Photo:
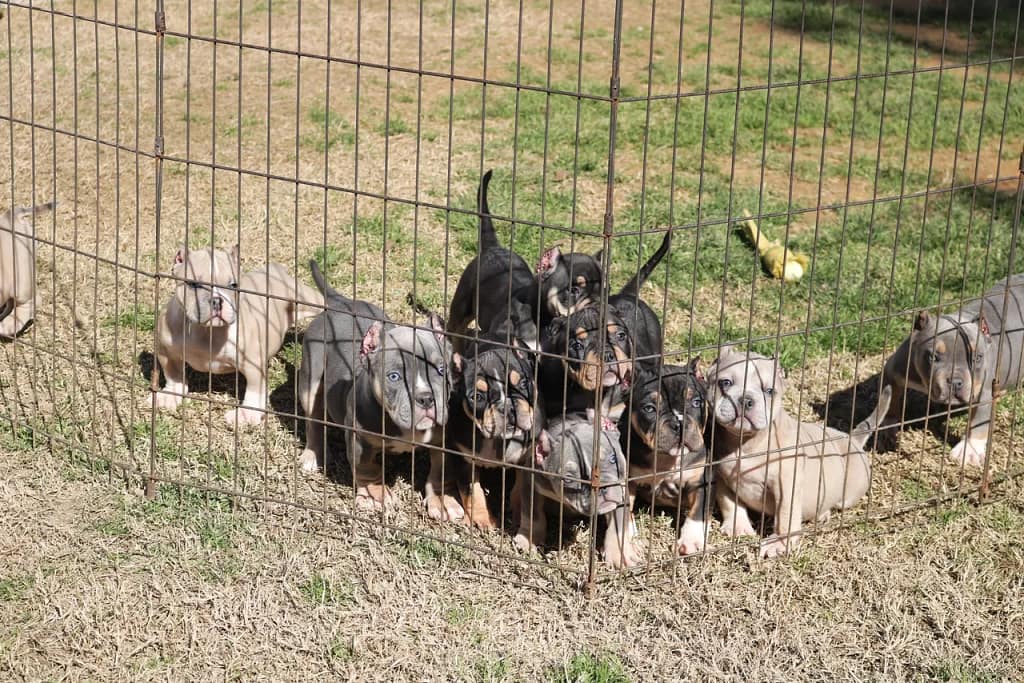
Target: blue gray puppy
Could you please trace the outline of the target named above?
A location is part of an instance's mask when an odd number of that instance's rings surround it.
[[[911,389],[926,394],[930,401],[956,408],[970,408],[968,433],[951,451],[950,458],[958,464],[982,465],[989,435],[994,402],[993,379],[1000,391],[1020,386],[1022,378],[1022,350],[1024,346],[1024,274],[1017,274],[998,282],[978,300],[972,301],[953,314],[931,315],[926,310],[919,314],[910,335],[886,362],[884,369],[885,384],[892,386],[892,400],[887,411],[877,408],[871,419],[882,419],[881,427],[897,425],[902,418],[906,390]],[[1006,304],[1006,320],[1003,319],[1004,300]]]
[[[394,324],[381,308],[363,301],[346,298],[327,285],[315,261],[310,266],[317,286],[325,294],[327,310],[314,319],[304,336],[302,360],[298,376],[298,395],[307,418],[332,421],[346,429],[346,452],[353,470],[357,507],[380,509],[393,505],[392,493],[384,483],[381,453],[410,453],[418,446],[432,443],[447,420],[452,352],[444,333],[443,321],[435,313],[429,317],[432,331]],[[314,470],[323,458],[324,424],[307,422],[306,447],[299,460],[304,470]]]

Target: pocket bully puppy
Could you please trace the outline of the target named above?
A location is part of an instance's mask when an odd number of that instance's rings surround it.
[[[506,465],[529,465],[534,454],[534,444],[541,423],[539,419],[532,358],[515,339],[510,347],[505,345],[505,340],[481,337],[478,343],[468,345],[468,351],[460,360],[451,401],[450,417],[446,430],[446,446],[466,455],[468,474],[468,491],[462,495],[468,519],[478,528],[491,529],[497,526],[489,514],[484,490],[480,482],[480,468],[491,468]],[[428,514],[435,519],[451,518],[446,513],[446,501],[427,495]],[[513,516],[519,501],[518,490],[524,478],[521,472],[516,472],[516,483],[512,493]],[[432,459],[431,482],[441,482],[441,477],[433,471],[440,463]]]
[[[526,262],[518,255],[499,244],[487,201],[487,192],[492,173],[489,169],[482,179],[478,191],[479,235],[479,254],[467,266],[461,276],[454,292],[449,310],[448,330],[452,335],[451,342],[455,353],[462,352],[467,342],[461,337],[469,334],[469,324],[475,321],[477,329],[482,332],[501,330],[512,338],[522,339],[531,349],[537,350],[539,342],[533,306],[536,301],[536,279]]]
[[[709,401],[713,417],[711,440],[715,464],[714,483],[716,498],[723,517],[722,530],[726,535],[756,535],[747,512],[748,507],[774,518],[775,533],[762,544],[760,557],[772,557],[798,547],[802,521],[827,521],[833,509],[845,510],[858,503],[870,484],[870,458],[862,448],[878,423],[866,419],[849,434],[821,425],[801,422],[789,415],[782,406],[784,375],[777,361],[752,352],[742,353],[726,346],[708,371]],[[883,390],[878,402],[883,414],[889,402],[889,390]]]
[[[621,450],[619,434],[614,424],[603,419],[604,428],[595,435],[593,413],[588,416],[576,414],[552,419],[538,436],[535,465],[539,471],[519,473],[527,482],[521,487],[520,518],[519,529],[514,539],[515,546],[525,552],[535,549],[546,537],[547,518],[544,508],[545,499],[555,501],[577,515],[588,517],[592,511],[593,492],[590,484],[594,467],[594,438],[599,439],[599,486],[596,496],[596,513],[604,517],[607,525],[604,541],[604,556],[607,564],[615,569],[636,566],[643,561],[641,552],[633,541],[635,533],[629,511],[624,457]]]
[[[640,269],[637,273],[618,293],[609,297],[608,304],[615,308],[628,330],[633,341],[634,356],[638,364],[653,366],[658,363],[662,352],[662,329],[660,321],[650,306],[640,298],[640,291],[646,280],[670,250],[673,231],[668,230],[660,247]]]
[[[537,320],[541,331],[554,319],[560,316],[568,316],[587,307],[596,305],[599,301],[602,283],[601,250],[592,256],[584,253],[575,253],[563,254],[557,245],[544,251],[536,268],[536,291],[540,300]]]
[[[34,239],[33,224],[28,218],[53,209],[57,205],[53,202],[32,207],[16,207],[0,215],[0,338],[12,339],[20,333],[34,317],[38,301],[35,278],[35,260],[32,244]]]
[[[441,318],[434,313],[428,318],[432,331],[394,324],[381,308],[367,302],[346,298],[328,286],[315,261],[309,264],[316,284],[325,296],[327,309],[313,320],[304,336],[302,360],[297,378],[298,395],[307,419],[305,448],[299,459],[303,471],[314,471],[324,458],[325,426],[319,422],[326,419],[345,428],[346,454],[353,471],[358,509],[391,509],[395,499],[384,482],[381,454],[410,453],[418,446],[433,443],[439,428],[447,423],[452,355]]]
[[[617,420],[623,406],[619,405],[630,383],[633,369],[633,347],[628,328],[615,309],[608,306],[606,319],[602,320],[599,307],[586,307],[565,317],[555,318],[542,334],[542,355],[539,382],[546,415],[559,415],[594,408],[599,387],[604,387],[601,415]],[[604,347],[604,373],[600,372],[599,362],[602,339]]]
[[[993,379],[999,392],[1019,386],[1022,380],[1022,350],[1024,346],[1024,273],[1000,281],[979,300],[970,302],[954,314],[931,315],[926,311],[919,313],[910,335],[886,362],[883,373],[886,385],[892,387],[893,398],[886,411],[880,404],[872,417],[882,421],[881,429],[898,424],[902,418],[905,394],[908,388],[925,394],[931,402],[957,408],[969,407],[969,424],[966,436],[950,451],[950,459],[958,464],[982,465],[986,450],[994,404]],[[1005,320],[1003,320],[1004,296],[1008,297]]]
[[[172,273],[177,280],[174,293],[157,320],[155,356],[166,378],[165,388],[154,397],[157,409],[176,409],[188,392],[185,364],[198,371],[219,374],[238,372],[245,377],[246,387],[242,405],[225,413],[225,419],[229,425],[258,423],[264,419],[267,402],[267,363],[280,349],[287,331],[297,321],[312,317],[322,310],[323,297],[306,284],[299,282],[280,264],[272,263],[258,270],[240,275],[238,245],[227,251],[210,248],[188,250],[184,245],[176,252]]]
[[[631,500],[637,495],[655,505],[686,511],[686,519],[681,527],[677,548],[682,555],[698,552],[705,546],[705,508],[710,475],[703,433],[707,415],[707,384],[699,368],[699,359],[695,358],[686,366],[665,365],[660,370],[640,369],[629,396],[629,412],[623,414],[619,424],[622,446],[628,458]]]

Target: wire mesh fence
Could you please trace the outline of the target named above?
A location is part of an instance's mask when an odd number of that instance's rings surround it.
[[[759,1],[666,3],[430,1],[393,3],[261,0],[205,3],[6,3],[0,77],[8,194],[11,211],[0,235],[1,333],[0,410],[5,448],[48,445],[76,476],[107,475],[147,494],[200,504],[311,511],[337,521],[349,536],[399,533],[432,552],[456,552],[483,574],[518,567],[595,582],[604,563],[638,572],[675,571],[682,558],[731,548],[771,555],[825,539],[870,535],[887,517],[977,495],[1020,471],[1022,285],[996,286],[1017,271],[1024,110],[1017,80],[1021,3]]]

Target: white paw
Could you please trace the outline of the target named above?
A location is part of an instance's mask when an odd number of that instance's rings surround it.
[[[313,473],[317,471],[318,467],[317,457],[314,451],[305,448],[298,459],[300,470],[305,473]]]
[[[446,521],[461,521],[465,516],[465,511],[461,504],[452,496],[444,495],[428,495],[424,500],[428,516],[432,519],[443,522]]]
[[[605,563],[613,569],[623,569],[637,566],[643,563],[643,556],[641,551],[628,535],[622,542],[620,548],[620,540],[613,534],[609,534],[606,540],[604,551]]]
[[[260,424],[263,420],[266,414],[265,412],[250,408],[240,407],[226,412],[224,416],[225,420],[228,425],[233,427],[237,424],[239,426]]]
[[[765,539],[762,543],[759,553],[760,559],[769,559],[784,555],[796,548],[797,542],[796,538],[786,539],[774,535]]]
[[[688,519],[683,524],[677,544],[677,550],[679,555],[684,556],[701,552],[705,547],[706,542],[705,533],[705,525],[699,522]]]
[[[984,459],[987,442],[987,439],[963,439],[953,447],[950,453],[950,459],[958,465],[965,465],[982,466]]]
[[[166,410],[175,410],[182,404],[183,398],[181,395],[163,392],[159,392],[155,395],[154,404],[157,409]]]
[[[528,536],[522,533],[517,533],[513,539],[513,545],[519,552],[528,553],[535,552],[537,548],[531,541]]]
[[[724,518],[721,525],[721,531],[725,536],[732,537],[757,536],[757,532],[753,528],[748,518]]]
[[[357,487],[356,492],[355,505],[357,510],[365,512],[388,512],[394,509],[396,505],[396,499],[388,486],[380,484],[374,484],[370,485]]]

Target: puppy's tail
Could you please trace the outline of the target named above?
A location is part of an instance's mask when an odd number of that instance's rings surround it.
[[[479,186],[477,196],[479,219],[479,232],[480,250],[482,252],[488,249],[496,248],[500,246],[492,219],[487,199],[488,186],[492,176],[492,170],[488,170],[484,175]]]
[[[335,302],[350,303],[352,300],[342,295],[332,288],[327,282],[316,260],[310,260],[309,264],[311,273],[314,281],[317,287],[326,299],[333,299]]]
[[[648,261],[642,266],[638,272],[620,291],[620,295],[624,295],[638,297],[641,287],[670,249],[672,237],[672,230],[668,229],[661,245]]]
[[[15,209],[15,212],[18,217],[26,217],[33,214],[37,215],[55,209],[57,205],[57,201],[52,201],[47,203],[26,207],[19,207]]]
[[[851,433],[851,440],[858,448],[863,449],[865,445],[878,428],[888,411],[892,396],[892,389],[891,385],[886,385],[879,395],[878,402],[873,412],[853,429]]]
[[[421,315],[428,316],[433,315],[433,312],[419,299],[414,296],[412,292],[406,294],[406,302],[415,312]]]

